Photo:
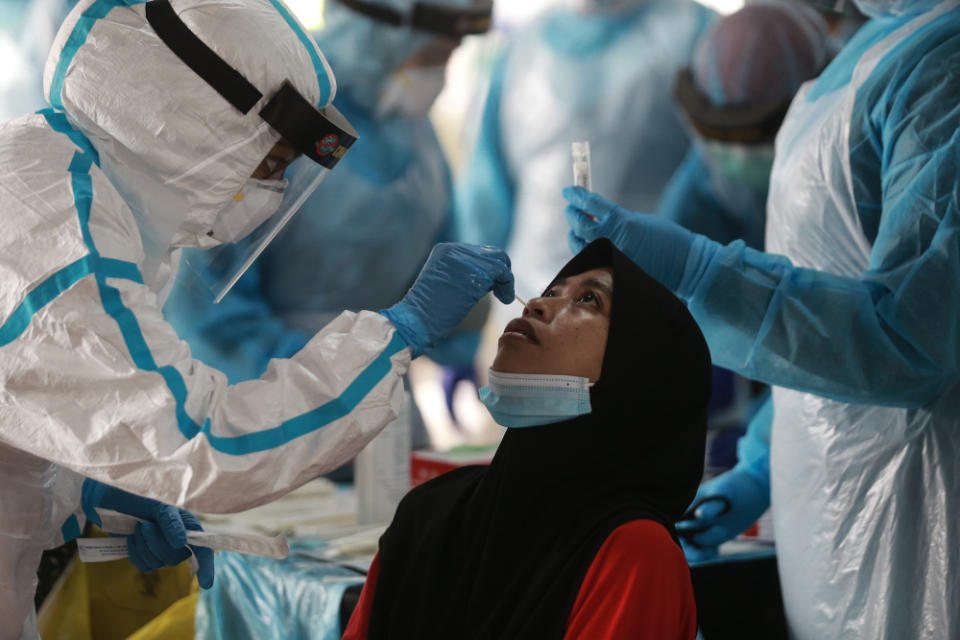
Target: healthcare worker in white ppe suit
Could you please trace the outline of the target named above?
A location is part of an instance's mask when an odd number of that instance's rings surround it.
[[[597,195],[573,187],[566,192],[573,249],[602,235],[610,238],[648,272],[685,299],[707,338],[715,363],[775,386],[771,458],[772,494],[778,562],[791,635],[806,640],[859,638],[873,640],[960,638],[960,549],[957,510],[960,500],[960,73],[960,2],[956,0],[854,0],[859,9],[871,17],[816,79],[805,84],[793,101],[777,137],[767,210],[766,251],[758,253],[737,242],[723,246],[658,217],[627,211]]]
[[[490,289],[504,302],[514,299],[508,258],[499,249],[438,244],[405,298],[384,312],[344,312],[289,359],[274,361],[261,378],[230,386],[222,373],[195,360],[160,312],[180,247],[212,248],[255,232],[250,247],[262,246],[261,229],[276,230],[278,217],[288,217],[353,141],[349,123],[328,106],[335,94],[334,77],[312,39],[279,0],[84,0],[68,15],[55,40],[44,74],[45,95],[53,108],[0,126],[0,228],[0,393],[0,638],[35,637],[31,602],[41,550],[78,533],[86,513],[96,519],[95,507],[126,508],[139,496],[202,512],[235,512],[269,501],[352,458],[396,415],[403,398],[402,377],[410,361],[451,330]]]

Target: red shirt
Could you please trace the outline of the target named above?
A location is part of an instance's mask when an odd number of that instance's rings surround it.
[[[636,520],[621,525],[609,535],[599,550],[585,576],[568,619],[564,640],[692,640],[696,635],[696,611],[690,574],[684,555],[662,526],[649,520]],[[365,640],[367,632],[379,567],[378,556],[373,562],[356,608],[341,640]]]

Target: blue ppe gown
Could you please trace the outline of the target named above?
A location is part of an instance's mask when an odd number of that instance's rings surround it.
[[[779,133],[767,211],[766,255],[736,242],[689,262],[682,292],[709,342],[715,363],[773,385],[772,496],[780,573],[789,626],[797,638],[960,638],[960,550],[954,506],[960,501],[960,324],[960,171],[960,78],[960,3],[952,0],[918,15],[874,20],[864,25],[818,79],[801,88]]]
[[[567,245],[561,188],[572,183],[571,142],[589,140],[594,190],[643,212],[654,210],[662,190],[685,155],[689,141],[671,95],[677,70],[688,64],[696,40],[713,15],[701,6],[689,1],[653,0],[615,12],[577,13],[565,8],[554,10],[515,35],[493,73],[474,152],[463,179],[458,182],[457,205],[458,238],[464,241],[506,247],[513,263],[518,293],[525,297],[539,294],[571,256]]]

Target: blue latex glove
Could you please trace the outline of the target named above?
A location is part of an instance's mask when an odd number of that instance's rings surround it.
[[[414,283],[402,300],[388,309],[381,311],[394,325],[400,335],[413,349],[413,358],[420,355],[457,327],[478,301],[490,291],[505,305],[514,300],[514,279],[507,254],[501,249],[457,243],[443,243],[435,246]]]
[[[742,465],[738,465],[729,471],[701,485],[694,500],[693,505],[706,501],[694,510],[694,518],[676,523],[676,529],[681,538],[681,542],[688,561],[694,562],[707,560],[717,556],[717,546],[732,539],[747,529],[759,519],[770,505],[769,479],[760,477],[750,469]],[[708,500],[715,497],[725,498],[726,500]]]
[[[102,524],[95,508],[100,507],[137,517],[145,521],[137,524],[135,533],[126,537],[130,560],[139,571],[149,573],[161,567],[178,565],[191,555],[187,547],[187,530],[200,531],[202,527],[191,512],[120,490],[88,478],[84,482],[82,489],[82,506],[87,518],[98,526]],[[213,585],[214,577],[213,549],[190,546],[199,566],[197,577],[201,587],[208,589]]]
[[[581,187],[567,187],[562,191],[569,204],[564,212],[571,229],[568,238],[571,251],[576,254],[592,241],[602,237],[610,239],[619,249],[650,275],[672,291],[679,293],[688,265],[688,257],[695,256],[692,266],[696,267],[715,252],[716,243],[689,231],[677,224],[655,215],[638,213],[624,209],[595,193],[587,191]]]

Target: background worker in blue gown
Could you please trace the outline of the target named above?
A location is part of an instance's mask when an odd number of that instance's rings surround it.
[[[821,14],[806,5],[759,1],[715,22],[697,44],[691,67],[679,72],[674,94],[690,128],[694,141],[686,158],[670,182],[659,205],[657,214],[722,244],[741,239],[752,249],[762,250],[770,172],[774,156],[774,138],[798,88],[821,71],[830,58],[829,27]],[[693,504],[696,517],[676,524],[684,549],[689,561],[704,561],[717,555],[717,546],[743,532],[760,518],[770,505],[769,439],[772,416],[768,392],[755,387],[729,370],[714,366],[713,406],[723,402],[724,390],[746,392],[746,403],[730,397],[728,404],[749,404],[749,410],[736,415],[740,420],[747,419],[746,435],[739,420],[733,427],[712,423],[713,435],[708,451],[707,470],[736,467],[702,485]]]
[[[563,203],[559,190],[572,182],[571,142],[587,140],[590,144],[594,188],[599,192],[635,208],[651,210],[688,149],[689,139],[670,93],[677,70],[689,64],[695,42],[713,15],[701,6],[684,0],[566,0],[514,34],[493,72],[472,157],[457,182],[457,220],[460,240],[507,248],[514,265],[519,295],[534,296],[571,257],[565,242],[567,227],[560,213]]]
[[[761,254],[739,241],[723,245],[659,217],[630,212],[597,195],[573,187],[566,191],[573,249],[600,236],[609,237],[648,272],[685,299],[707,337],[715,363],[774,386],[771,461],[771,486],[779,569],[789,626],[795,638],[943,638],[960,636],[960,593],[954,582],[960,566],[954,506],[960,498],[960,287],[960,103],[960,18],[960,2],[933,0],[856,0],[860,10],[871,16],[815,81],[805,84],[792,103],[778,135],[767,210],[766,252]]]
[[[450,173],[427,112],[443,87],[446,60],[464,35],[487,30],[491,7],[469,0],[439,0],[430,11],[407,16],[412,4],[398,0],[328,0],[324,7],[324,28],[312,33],[338,75],[336,106],[358,130],[359,140],[331,174],[221,303],[212,305],[203,292],[177,286],[163,310],[199,359],[222,369],[233,382],[259,377],[271,358],[283,358],[295,353],[323,326],[343,311],[386,308],[399,300],[413,282],[434,244],[448,236],[452,205]]]

